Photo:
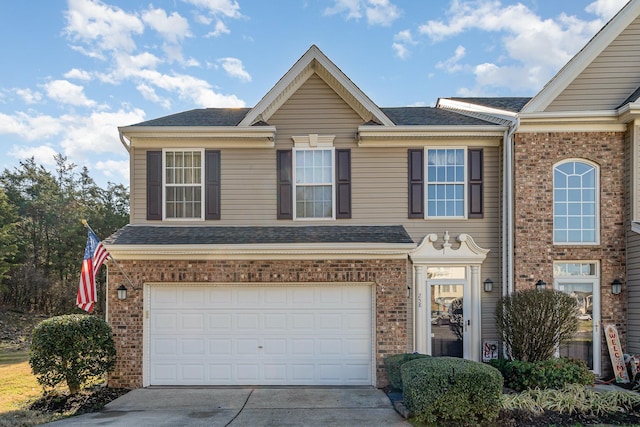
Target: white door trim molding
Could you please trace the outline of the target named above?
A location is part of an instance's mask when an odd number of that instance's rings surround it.
[[[427,281],[425,275],[427,266],[441,266],[454,265],[467,267],[470,292],[465,302],[464,312],[469,313],[470,331],[467,335],[471,341],[466,344],[468,359],[480,361],[481,311],[480,301],[481,277],[480,269],[489,251],[477,245],[471,236],[467,234],[460,234],[456,239],[460,245],[454,250],[448,231],[444,232],[442,244],[436,247],[438,237],[436,233],[428,234],[417,248],[409,253],[410,258],[414,266],[414,329],[415,333],[414,346],[414,351],[425,354],[430,354],[430,341],[427,336],[429,328],[430,312],[426,307],[429,303],[430,290],[427,289]]]

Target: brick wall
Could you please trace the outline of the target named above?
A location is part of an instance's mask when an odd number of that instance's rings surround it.
[[[120,265],[137,287],[146,282],[205,283],[299,283],[322,282],[363,282],[375,284],[376,316],[375,351],[377,387],[383,387],[388,383],[383,362],[385,355],[409,351],[407,310],[411,300],[407,297],[407,260],[326,260],[228,261],[121,261]],[[143,292],[129,289],[127,299],[119,302],[115,289],[125,280],[117,268],[109,268],[108,319],[113,329],[118,355],[118,362],[109,379],[110,387],[142,388],[143,340]]]
[[[533,287],[540,278],[550,286],[553,282],[553,262],[562,260],[581,261],[598,261],[601,269],[601,323],[616,323],[624,343],[626,331],[626,301],[624,294],[612,296],[610,284],[615,278],[625,279],[625,235],[624,220],[625,198],[625,132],[574,133],[525,133],[516,135],[515,162],[515,222],[514,277],[516,290]],[[600,245],[553,245],[553,167],[557,162],[572,158],[586,159],[600,166]],[[610,366],[607,347],[603,335],[602,346],[603,372],[609,372]]]

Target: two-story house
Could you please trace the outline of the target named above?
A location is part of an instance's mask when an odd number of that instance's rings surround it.
[[[572,343],[559,349],[559,353],[584,359],[596,373],[603,375],[610,371],[602,324],[617,325],[626,351],[640,353],[640,234],[640,122],[640,0],[631,0],[534,98],[441,98],[436,107],[380,108],[316,47],[312,46],[252,109],[195,109],[118,129],[131,158],[131,223],[104,241],[132,283],[116,268],[108,268],[108,320],[114,329],[119,361],[109,380],[113,386],[136,387],[155,385],[386,385],[383,358],[389,354],[412,351],[481,360],[484,341],[496,340],[494,309],[499,297],[533,286],[558,289],[573,296],[579,309],[580,332]]]

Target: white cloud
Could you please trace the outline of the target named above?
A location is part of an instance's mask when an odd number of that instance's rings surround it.
[[[64,74],[63,76],[68,79],[73,79],[87,81],[91,80],[91,76],[89,72],[75,68],[73,68]]]
[[[15,145],[9,150],[8,155],[16,159],[21,160],[28,159],[33,157],[36,163],[37,164],[45,166],[53,166],[56,164],[54,158],[58,154],[50,145],[34,146],[21,146]]]
[[[189,29],[189,25],[187,20],[174,11],[171,15],[167,15],[166,11],[162,9],[154,9],[150,8],[142,14],[142,20],[161,35],[166,40],[171,43],[177,43],[187,37],[191,36]]]
[[[23,112],[17,112],[11,115],[0,113],[0,135],[14,135],[28,141],[40,140],[50,138],[60,134],[63,130],[64,126],[59,119],[48,115],[44,115],[36,114],[34,115]]]
[[[413,38],[410,30],[404,30],[394,35],[394,41],[392,46],[397,56],[401,59],[405,59],[410,55],[409,47],[418,44]]]
[[[95,167],[97,170],[102,172],[105,177],[109,178],[113,178],[119,182],[123,182],[128,183],[130,178],[129,171],[129,160],[123,160],[119,161],[115,160],[108,160],[106,161],[100,161],[96,162]]]
[[[562,14],[553,19],[543,19],[521,3],[503,6],[499,0],[452,0],[445,20],[431,20],[419,27],[419,32],[435,42],[454,37],[464,32],[478,30],[501,35],[501,48],[497,49],[499,57],[484,64],[469,65],[476,77],[476,83],[531,93],[540,89],[553,75],[561,67],[600,29],[604,22],[600,18],[590,21],[585,21],[573,16]],[[439,68],[450,69],[458,62],[455,57],[440,61]],[[609,2],[601,0],[590,5],[603,13]]]
[[[324,15],[346,14],[346,20],[354,19],[357,20],[365,16],[369,25],[377,25],[388,26],[401,16],[401,10],[389,0],[334,0],[334,5],[325,9]]]
[[[25,103],[30,104],[34,104],[39,103],[42,99],[42,95],[39,91],[34,91],[28,88],[22,89],[17,88],[13,90]]]
[[[629,0],[596,0],[588,5],[585,9],[586,12],[592,13],[606,20],[608,20],[614,16]]]
[[[227,57],[219,59],[218,62],[221,63],[223,69],[232,77],[248,82],[252,80],[251,76],[244,68],[243,64],[241,60],[236,58]]]
[[[65,31],[72,41],[84,42],[87,46],[73,46],[74,49],[92,57],[104,58],[104,51],[132,52],[136,46],[132,35],[143,34],[144,24],[135,14],[128,14],[118,7],[105,4],[98,0],[68,0],[68,9],[65,14],[67,24]]]
[[[443,69],[449,73],[453,73],[461,70],[464,67],[458,63],[460,60],[465,57],[466,53],[466,49],[461,44],[456,48],[453,56],[443,61],[436,63],[436,68]]]
[[[215,25],[214,30],[208,33],[205,37],[218,37],[224,34],[230,34],[230,30],[229,29],[224,22],[218,20]]]
[[[153,88],[146,84],[139,84],[136,88],[142,95],[146,99],[157,104],[162,105],[165,109],[169,109],[171,106],[171,102],[169,99],[160,97]]]
[[[66,80],[54,80],[44,85],[48,97],[61,103],[77,106],[92,107],[96,107],[96,102],[87,98],[84,93],[84,88],[85,87],[73,84]]]
[[[238,2],[233,0],[182,0],[185,2],[200,8],[205,9],[213,15],[216,16],[222,15],[231,18],[240,18],[243,16],[240,12],[240,6]]]

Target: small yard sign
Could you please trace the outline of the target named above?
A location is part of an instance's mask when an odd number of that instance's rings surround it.
[[[483,341],[483,362],[488,362],[493,359],[498,359],[498,341]]]
[[[610,357],[617,383],[628,383],[630,382],[625,363],[622,349],[619,338],[618,332],[614,324],[607,324],[603,326],[608,346]]]

